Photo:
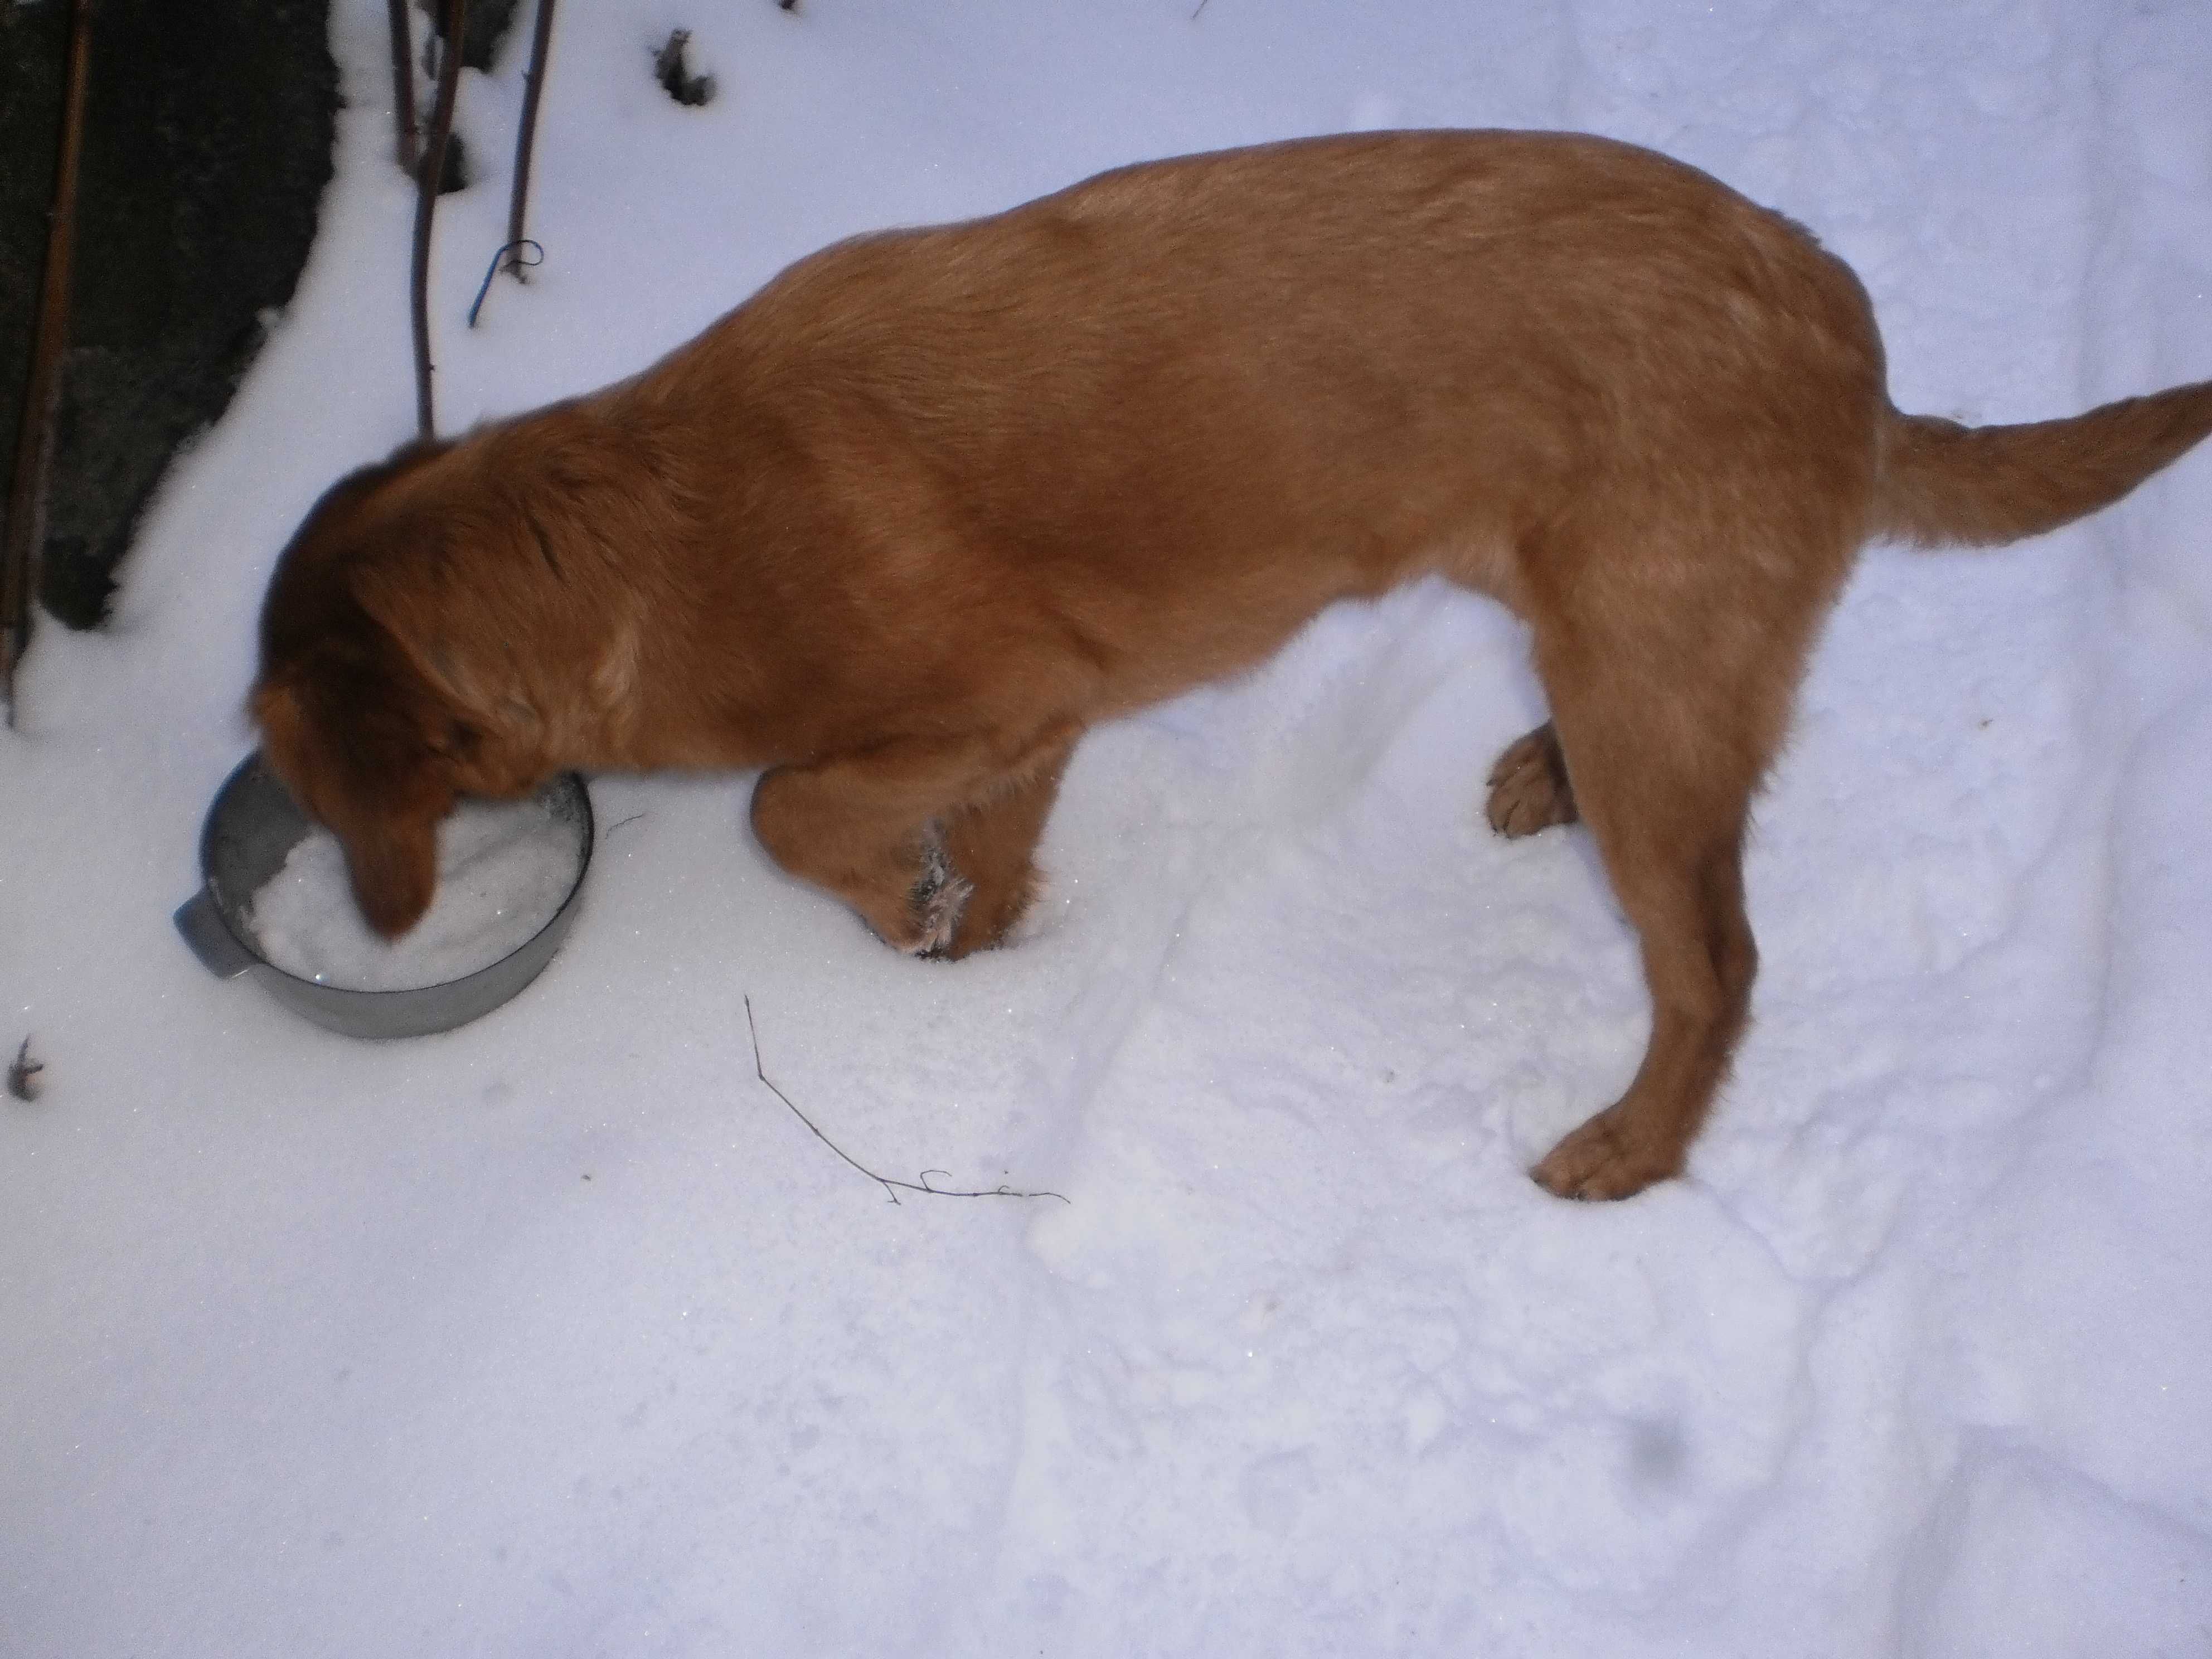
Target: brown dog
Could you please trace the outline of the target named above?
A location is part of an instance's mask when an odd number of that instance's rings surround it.
[[[283,554],[267,596],[254,711],[271,765],[344,843],[361,908],[387,934],[406,930],[432,896],[434,826],[459,794],[518,792],[555,769],[765,768],[751,806],[759,841],[786,869],[840,896],[897,949],[959,956],[1000,941],[1031,898],[1034,848],[1071,750],[1086,726],[1260,661],[1324,605],[1434,572],[1509,605],[1528,623],[1553,720],[1508,749],[1491,779],[1490,822],[1508,836],[1583,818],[1640,938],[1654,1012],[1648,1053],[1624,1097],[1561,1141],[1534,1173],[1555,1194],[1618,1198],[1678,1171],[1745,1025],[1756,957],[1740,875],[1749,800],[1782,739],[1806,653],[1864,538],[1993,544],[2048,530],[2116,499],[2212,429],[2212,382],[2112,404],[2068,421],[1974,430],[1894,410],[1869,300],[1851,272],[1792,223],[1661,155],[1590,137],[1430,132],[1321,139],[1131,167],[975,223],[861,237],[800,262],[699,337],[630,381],[445,442],[416,445],[335,486]]]

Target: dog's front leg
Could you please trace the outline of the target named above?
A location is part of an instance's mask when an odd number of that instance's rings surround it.
[[[949,949],[969,887],[947,861],[935,821],[970,791],[977,758],[969,744],[898,740],[860,754],[773,769],[756,786],[750,816],[762,847],[789,873],[839,896],[888,944],[909,954],[933,954]]]
[[[998,781],[981,799],[947,815],[943,824],[943,847],[951,870],[969,884],[970,891],[957,922],[948,953],[956,959],[1001,943],[1030,906],[1040,884],[1033,854],[1073,747],[1073,738],[1054,737],[1042,742],[1023,764]]]

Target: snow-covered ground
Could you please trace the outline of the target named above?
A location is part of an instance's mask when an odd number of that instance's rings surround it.
[[[392,167],[381,0],[339,0],[333,33],[349,105],[313,262],[234,408],[169,481],[106,636],[41,635],[0,769],[0,1038],[47,1064],[37,1104],[0,1100],[0,1650],[10,1655],[2203,1655],[2212,1649],[2212,454],[2198,454],[2088,525],[2008,552],[1932,557],[1871,549],[1814,665],[1795,743],[1761,805],[1749,879],[1765,954],[1754,1031],[1687,1177],[1617,1206],[1553,1201],[1523,1170],[1629,1075],[1646,1019],[1630,937],[1579,833],[1505,844],[1480,824],[1482,774],[1540,712],[1516,625],[1491,605],[1433,586],[1325,615],[1272,666],[1088,738],[1047,838],[1055,890],[1032,940],[956,966],[908,962],[767,864],[744,827],[746,778],[597,781],[602,839],[583,917],[546,976],[509,1008],[452,1036],[378,1047],[323,1035],[195,964],[171,931],[207,797],[243,750],[254,614],[276,548],[329,479],[408,434],[407,191]],[[477,181],[438,221],[440,412],[449,428],[609,380],[684,338],[790,259],[850,230],[989,210],[1125,160],[1347,126],[1498,124],[1588,128],[1660,146],[1808,222],[1866,278],[1905,407],[1980,420],[2032,419],[2212,371],[2212,17],[2203,0],[1448,0],[1362,9],[1312,0],[642,0],[562,8],[535,176],[543,268],[460,324],[501,228],[526,38],[461,90]],[[754,1079],[749,994],[769,1075],[842,1147],[886,1175],[1066,1197],[887,1201]],[[720,98],[679,109],[647,77],[650,49],[680,23]]]

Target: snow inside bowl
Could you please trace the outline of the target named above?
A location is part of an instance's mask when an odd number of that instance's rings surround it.
[[[315,1024],[345,1035],[380,1039],[446,1031],[488,1012],[522,991],[547,964],[572,922],[590,860],[594,830],[588,795],[580,775],[562,774],[523,801],[465,803],[440,826],[440,885],[428,915],[396,944],[378,940],[358,915],[336,840],[308,820],[256,753],[234,769],[208,810],[201,841],[204,888],[174,914],[179,932],[209,969],[224,978],[252,974],[276,1000]]]

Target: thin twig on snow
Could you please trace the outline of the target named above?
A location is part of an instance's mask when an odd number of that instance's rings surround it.
[[[744,1000],[758,1079],[793,1112],[812,1134],[848,1166],[882,1186],[891,1202],[899,1204],[898,1192],[906,1191],[935,1196],[972,1198],[1056,1199],[1065,1204],[1072,1202],[1063,1194],[1048,1190],[1022,1191],[1003,1185],[989,1189],[962,1190],[936,1188],[928,1182],[931,1176],[950,1174],[941,1170],[922,1170],[919,1183],[884,1176],[858,1162],[830,1139],[765,1073],[752,1006],[748,994]]]

